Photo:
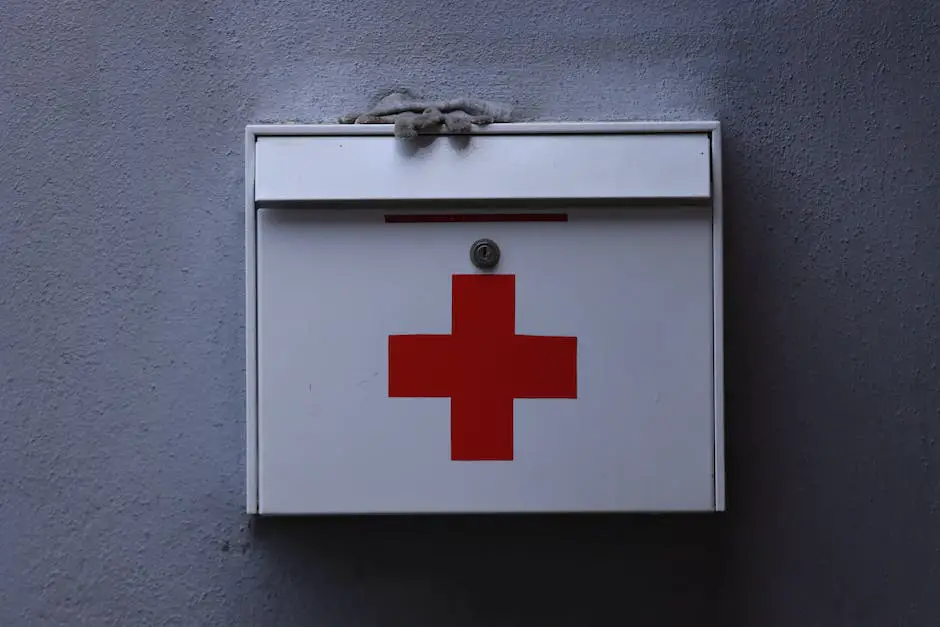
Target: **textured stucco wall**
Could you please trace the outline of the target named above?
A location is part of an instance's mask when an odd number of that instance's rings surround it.
[[[632,619],[631,624],[762,625],[940,625],[940,370],[940,181],[940,4],[928,0],[884,1],[616,0],[491,2],[168,1],[156,3],[4,0],[0,5],[0,524],[0,625],[585,625]],[[488,518],[289,521],[249,528],[243,508],[243,370],[242,129],[250,121],[298,119],[320,121],[364,104],[376,90],[400,84],[439,96],[462,93],[509,99],[539,119],[720,119],[726,126],[729,515],[717,517]]]

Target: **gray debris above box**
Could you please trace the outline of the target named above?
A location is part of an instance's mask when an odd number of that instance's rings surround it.
[[[411,138],[428,131],[437,132],[444,131],[456,134],[470,133],[474,125],[486,125],[496,122],[512,122],[512,107],[504,103],[479,99],[461,98],[446,100],[425,100],[416,98],[408,92],[397,91],[384,96],[369,111],[347,114],[340,118],[340,124],[394,124],[396,137]]]

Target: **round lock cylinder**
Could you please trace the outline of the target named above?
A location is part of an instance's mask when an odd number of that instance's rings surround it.
[[[481,269],[492,269],[499,263],[500,257],[500,250],[495,241],[486,238],[477,240],[473,243],[470,249],[470,259],[474,266]]]

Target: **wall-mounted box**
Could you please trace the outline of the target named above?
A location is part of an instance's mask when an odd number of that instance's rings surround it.
[[[247,510],[262,514],[488,512],[723,511],[722,228],[719,124],[701,123],[496,124],[466,137],[440,136],[398,141],[386,125],[249,125],[246,135]]]

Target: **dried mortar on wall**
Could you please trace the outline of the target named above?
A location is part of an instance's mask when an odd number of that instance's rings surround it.
[[[394,124],[394,135],[401,138],[412,138],[424,132],[438,132],[442,129],[447,132],[457,134],[466,134],[471,132],[474,125],[482,126],[498,122],[511,122],[513,111],[511,106],[501,102],[469,98],[459,98],[447,100],[428,100],[417,98],[409,92],[404,90],[393,92],[380,98],[372,108],[364,112],[349,113],[341,117],[339,121],[343,124]]]

